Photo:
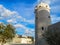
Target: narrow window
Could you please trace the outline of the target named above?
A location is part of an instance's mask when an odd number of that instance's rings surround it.
[[[44,27],[42,27],[42,30],[44,30]]]
[[[47,17],[50,18],[50,16]]]

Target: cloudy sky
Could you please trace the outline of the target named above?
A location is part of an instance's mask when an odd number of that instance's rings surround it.
[[[6,23],[10,23],[13,24],[16,28],[17,34],[24,35],[34,36],[35,34],[34,35],[35,27],[35,18],[34,9],[37,4],[42,1],[43,2],[48,3],[49,4],[51,8],[51,12],[50,12],[52,23],[51,21],[52,24],[57,22],[60,21],[60,0],[0,0],[0,24],[2,22],[8,24]]]

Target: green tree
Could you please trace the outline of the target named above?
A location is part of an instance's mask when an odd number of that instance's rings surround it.
[[[5,25],[2,23],[0,25],[0,39],[1,45],[2,45],[8,41],[8,40],[12,40],[12,39],[15,35],[15,27],[13,25],[9,24]]]

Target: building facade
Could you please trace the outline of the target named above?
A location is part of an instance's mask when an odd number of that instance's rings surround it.
[[[36,35],[35,39],[36,37],[35,42],[36,40],[35,45],[44,45],[45,45],[46,41],[45,43],[44,39],[42,39],[42,35],[44,32],[45,31],[46,31],[48,26],[51,24],[50,15],[50,8],[48,4],[44,3],[41,2],[41,3],[36,6],[35,9],[35,19],[36,17],[35,22],[35,37]],[[43,44],[43,43],[44,43],[45,44]],[[47,44],[46,43],[46,45],[47,45]]]
[[[33,43],[32,38],[33,37],[27,36],[17,35],[13,38],[12,43],[13,44],[32,44]],[[33,38],[33,40],[34,40],[34,39]]]

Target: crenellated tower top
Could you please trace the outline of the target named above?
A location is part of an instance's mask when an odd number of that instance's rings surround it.
[[[40,11],[41,10],[48,10],[46,11],[50,12],[50,8],[48,4],[42,2],[36,6],[35,9],[36,10]]]

